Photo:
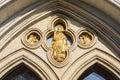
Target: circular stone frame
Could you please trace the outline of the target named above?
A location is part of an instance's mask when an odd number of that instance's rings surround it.
[[[31,49],[37,48],[41,45],[42,41],[42,32],[37,28],[32,28],[30,29],[29,29],[23,34],[22,39],[22,43],[28,48],[33,48]],[[27,40],[28,36],[33,33],[34,34],[38,34],[36,35],[40,37],[38,38],[41,40],[39,40],[35,43],[34,44],[30,44]]]
[[[79,31],[78,36],[78,43],[79,47],[84,48],[89,48],[93,46],[94,46],[95,42],[96,44],[97,39],[96,34],[91,32],[87,30],[81,30],[83,31]],[[79,39],[80,35],[84,34],[82,33],[86,33],[92,37],[90,38],[92,38],[90,43],[89,44],[85,44],[81,43],[81,40]]]

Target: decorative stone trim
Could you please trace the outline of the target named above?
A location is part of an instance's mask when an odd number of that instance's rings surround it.
[[[32,29],[28,29],[24,34],[22,37],[22,42],[26,47],[31,48],[37,48],[41,45],[42,39],[42,33],[39,29],[35,28],[30,28]]]
[[[120,75],[118,74],[120,74],[119,69],[120,71],[119,66],[120,66],[119,61],[115,56],[109,55],[111,54],[103,50],[99,49],[95,48],[97,49],[94,49],[88,52],[84,53],[85,54],[81,56],[74,61],[67,69],[64,73],[62,77],[62,80],[78,80],[79,77],[88,69],[92,66],[96,64],[99,64],[102,68],[106,70],[106,68],[109,73],[110,71],[110,74],[114,75],[114,76],[119,79],[115,79],[118,80],[120,79]]]
[[[49,80],[53,79],[54,80],[58,80],[58,78],[55,73],[56,72],[52,71],[50,66],[47,66],[49,65],[45,62],[44,61],[44,60],[33,52],[29,51],[27,51],[29,50],[24,48],[13,52],[5,58],[2,60],[1,64],[4,64],[0,66],[1,67],[0,70],[0,76],[1,80],[3,80],[2,78],[6,77],[9,72],[10,72],[19,66],[24,65],[31,69],[33,71],[39,76],[43,79],[41,80]],[[45,73],[48,72],[50,73]]]
[[[89,31],[84,29],[84,30],[79,31],[78,34],[78,43],[79,47],[84,48],[89,48],[93,46],[96,42],[97,41],[97,37],[96,37],[95,33]]]
[[[64,19],[60,17],[55,16],[52,21],[48,28],[44,34],[44,39],[43,48],[47,51],[47,55],[48,59],[52,65],[54,65],[56,67],[64,67],[67,63],[68,65],[68,63],[70,60],[70,53],[73,49],[74,50],[76,42],[76,36],[73,30],[70,29],[70,25],[68,28],[68,24],[67,20]],[[61,32],[62,32],[63,35],[66,36],[67,41],[68,41],[70,42],[68,43],[72,43],[67,46],[69,46],[67,50],[64,51],[66,52],[61,53],[64,54],[63,53],[67,55],[63,55],[65,56],[66,56],[63,61],[60,61],[60,59],[57,61],[58,60],[54,57],[54,53],[55,55],[56,51],[55,52],[52,46],[53,44],[53,38],[55,30],[56,32],[57,25],[62,25],[63,28]],[[52,36],[51,39],[52,37],[52,41],[51,44],[50,42],[51,46],[48,46],[46,42],[47,40],[50,36]],[[73,41],[71,42],[68,40],[68,37]],[[57,43],[56,46],[58,46]],[[62,58],[60,56],[61,60]]]

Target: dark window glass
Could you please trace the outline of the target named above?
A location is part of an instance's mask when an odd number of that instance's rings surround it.
[[[22,66],[18,68],[9,73],[6,77],[1,80],[43,80],[37,76],[34,72],[24,66]]]
[[[96,64],[87,69],[78,79],[79,80],[119,80],[115,75],[104,67],[96,63]]]

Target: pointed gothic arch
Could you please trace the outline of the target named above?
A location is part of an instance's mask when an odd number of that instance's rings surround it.
[[[62,79],[65,80],[77,80],[83,73],[84,75],[84,72],[92,66],[96,65],[97,64],[101,65],[102,66],[110,72],[108,73],[110,73],[114,74],[117,78],[118,79],[120,78],[119,73],[120,75],[119,68],[120,65],[119,62],[115,57],[111,55],[106,52],[99,49],[95,49],[93,50],[92,50],[86,53],[74,61],[71,66],[67,69],[63,75]],[[66,75],[69,73],[69,76]]]
[[[21,64],[17,66],[8,72],[7,73],[7,74],[0,79],[5,80],[24,80],[22,79],[27,80],[44,80],[39,76],[27,66],[25,64]]]
[[[74,0],[76,1],[68,0],[42,0],[44,1],[36,0],[8,0],[8,2],[5,2],[7,0],[2,0],[2,1],[6,3],[0,8],[0,24],[1,22],[0,29],[0,78],[6,74],[16,66],[24,63],[26,65],[32,69],[35,72],[43,79],[47,79],[47,80],[51,79],[58,80],[66,80],[77,79],[88,69],[92,66],[96,64],[98,64],[102,66],[107,70],[116,76],[120,79],[120,53],[119,55],[120,49],[119,24],[120,20],[119,16],[118,16],[120,12],[119,9],[118,5],[120,4],[115,3],[115,0],[106,1],[107,0],[99,0],[100,4],[96,3],[96,0],[86,0],[82,1]],[[73,28],[72,29],[76,28],[81,30],[81,27],[85,28],[96,33],[98,38],[98,40],[97,45],[96,45],[91,48],[87,49],[84,50],[77,46],[77,43],[75,44],[76,46],[72,53],[72,58],[69,64],[62,68],[57,68],[51,65],[47,59],[46,57],[46,53],[43,48],[44,47],[40,46],[36,49],[29,49],[24,46],[21,42],[21,39],[22,33],[26,32],[26,30],[32,27],[37,24],[37,28],[39,29],[43,29],[43,33],[48,26],[54,16],[62,17],[69,21],[71,25],[67,25]],[[29,1],[21,6],[17,4],[22,2],[23,1]],[[13,9],[13,5],[16,5],[16,10]],[[107,8],[105,7],[109,7],[113,9],[111,13],[111,10]],[[117,6],[113,5],[112,1],[116,4],[117,4]],[[105,6],[101,5],[102,3],[106,4]],[[11,11],[15,10],[14,11],[16,12],[9,12]],[[103,47],[102,49],[99,47]],[[90,3],[88,2],[91,1]],[[65,18],[68,17],[67,19]]]
[[[94,78],[94,77],[90,77],[90,75],[94,76],[96,77],[95,78],[103,80],[118,80],[119,78],[115,76],[117,75],[115,75],[106,68],[98,63],[95,63],[95,64],[89,67],[88,69],[83,72],[81,76],[78,76],[80,77],[76,80],[89,80],[90,78]]]
[[[5,63],[3,64],[5,65],[1,65],[2,69],[0,71],[1,75],[0,73],[0,77],[6,76],[6,73],[7,75],[9,71],[14,70],[14,68],[18,67],[20,65],[25,64],[23,65],[27,66],[39,76],[41,77],[41,79],[45,80],[56,79],[58,78],[54,72],[51,68],[43,59],[39,58],[39,56],[32,52],[26,49],[20,49],[18,50],[17,50],[12,53],[1,60],[2,62],[1,64]],[[49,73],[45,73],[48,71],[49,71]]]

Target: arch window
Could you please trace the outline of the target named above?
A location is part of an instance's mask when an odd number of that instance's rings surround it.
[[[102,66],[98,64],[96,64],[92,66],[85,71],[78,79],[79,80],[118,80],[116,76],[113,74],[111,74],[113,73],[107,70],[107,69]]]
[[[43,80],[39,77],[37,76],[39,75],[37,75],[32,71],[26,67],[25,66],[21,66],[15,69],[9,73],[7,73],[9,74],[5,76],[2,80]]]

